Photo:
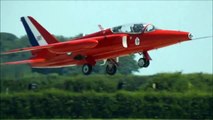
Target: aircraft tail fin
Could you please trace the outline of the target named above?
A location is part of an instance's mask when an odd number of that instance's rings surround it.
[[[30,42],[32,46],[41,46],[51,44],[53,43],[57,43],[58,42],[56,38],[52,35],[43,27],[33,18],[30,16],[26,16],[28,17],[21,17],[21,22],[22,22],[28,37]]]

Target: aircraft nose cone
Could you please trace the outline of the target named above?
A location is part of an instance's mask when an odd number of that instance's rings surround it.
[[[188,37],[190,41],[193,37],[194,36],[190,33],[188,33]]]
[[[178,31],[173,31],[169,34],[171,34],[171,39],[176,40],[180,41],[179,42],[191,40],[193,36],[190,32]]]

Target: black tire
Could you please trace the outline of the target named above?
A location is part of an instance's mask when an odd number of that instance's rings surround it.
[[[106,73],[110,75],[114,75],[116,73],[117,69],[117,67],[113,64],[111,65],[107,65],[106,68]]]
[[[149,60],[145,60],[145,63],[143,67],[147,68],[150,64],[150,61]]]
[[[145,58],[140,58],[138,61],[138,66],[142,68],[143,67],[144,67],[145,62]]]
[[[82,68],[82,71],[84,75],[88,75],[91,74],[92,70],[92,66],[89,64],[84,64]]]
[[[150,63],[149,60],[144,59],[146,58],[140,58],[138,61],[138,66],[142,68],[142,67],[146,67],[145,68],[149,66]]]

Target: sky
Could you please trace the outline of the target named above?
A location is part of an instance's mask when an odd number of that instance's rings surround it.
[[[139,1],[3,1],[1,3],[1,16],[0,31],[12,33],[19,37],[26,35],[25,31],[20,21],[20,17],[25,16],[32,16],[51,33],[55,35],[62,35],[66,37],[74,36],[80,33],[88,34],[99,31],[98,24],[101,24],[104,28],[108,28],[129,23],[152,23],[157,27],[162,29],[179,30],[191,32],[194,37],[212,36],[212,1]],[[196,72],[213,73],[212,65],[213,57],[213,48],[212,37],[207,39],[196,40],[182,43],[151,51],[149,53],[152,59],[149,67],[145,69],[140,69],[138,73],[134,74],[143,75],[148,75],[165,72],[175,72],[192,73]],[[141,57],[136,54],[136,61]]]

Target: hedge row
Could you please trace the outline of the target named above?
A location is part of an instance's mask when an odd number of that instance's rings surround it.
[[[80,75],[72,76],[67,75],[61,76],[54,74],[45,75],[39,74],[31,74],[28,76],[26,76],[19,80],[11,79],[1,79],[0,93],[4,93],[8,92],[8,93],[28,91],[28,87],[31,82],[37,84],[37,90],[41,90],[53,88],[60,89],[72,92],[97,91],[95,92],[107,92],[112,93],[117,91],[119,87],[120,82],[122,85],[121,89],[129,91],[146,91],[148,92],[153,91],[157,91],[180,92],[188,92],[192,91],[201,92],[208,92],[213,91],[213,83],[212,74],[197,73],[191,74],[182,74],[179,72],[175,73],[163,73],[154,75],[146,76],[122,75],[106,76],[108,75],[98,75],[84,76]],[[155,84],[155,89],[153,89],[153,84]]]
[[[16,93],[11,95],[1,94],[1,118],[165,118],[170,119],[174,118],[195,119],[213,119],[213,96],[210,94],[195,94],[189,93],[185,94],[177,93],[148,93],[130,92],[122,91],[114,93],[100,93],[94,92],[72,93],[53,89],[48,91],[38,92]]]

